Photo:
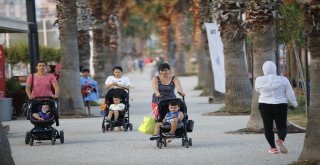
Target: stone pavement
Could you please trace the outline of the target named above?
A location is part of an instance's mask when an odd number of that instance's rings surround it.
[[[205,116],[201,114],[217,110],[224,105],[214,104],[208,104],[208,97],[199,97],[200,91],[193,90],[197,83],[197,77],[193,76],[179,78],[187,95],[185,99],[188,110],[189,118],[195,121],[194,132],[187,134],[193,141],[193,146],[186,148],[181,146],[181,139],[175,139],[165,147],[158,149],[154,141],[149,141],[149,136],[136,131],[142,121],[144,116],[151,112],[151,99],[152,87],[149,73],[151,68],[146,68],[145,72],[141,73],[137,71],[126,75],[132,80],[132,89],[130,92],[130,121],[133,125],[133,131],[124,132],[117,131],[102,133],[101,128],[102,117],[99,116],[99,107],[94,107],[93,110],[96,117],[89,118],[63,119],[60,120],[60,126],[56,129],[65,131],[65,144],[60,144],[59,139],[54,146],[48,141],[43,141],[42,143],[31,146],[24,144],[25,132],[30,130],[33,126],[28,120],[22,119],[12,121],[4,122],[4,125],[9,124],[11,129],[8,135],[14,159],[17,165],[31,164],[66,165],[92,165],[107,164],[111,165],[118,164],[140,164],[149,164],[156,165],[160,164],[191,165],[195,164],[222,165],[274,165],[289,164],[297,159],[302,149],[304,137],[304,134],[288,134],[286,142],[289,153],[285,155],[282,154],[272,155],[268,153],[268,146],[263,134],[226,134],[227,131],[234,131],[245,127],[250,116]]]

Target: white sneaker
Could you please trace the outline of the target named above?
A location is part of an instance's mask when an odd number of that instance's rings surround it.
[[[284,141],[280,139],[279,138],[276,142],[277,145],[279,146],[280,150],[281,153],[286,154],[288,153],[288,151],[284,144]]]

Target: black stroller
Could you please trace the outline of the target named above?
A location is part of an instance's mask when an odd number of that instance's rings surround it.
[[[105,97],[105,101],[106,105],[105,112],[103,119],[102,126],[102,132],[105,133],[109,128],[111,132],[112,131],[114,130],[114,127],[123,126],[123,130],[126,132],[129,128],[130,131],[132,131],[133,127],[132,123],[129,123],[129,91],[127,92],[126,90],[118,88],[114,88],[109,90]],[[113,96],[115,95],[120,96],[121,100],[121,104],[122,102],[125,106],[124,111],[120,111],[119,114],[118,120],[116,121],[114,121],[114,115],[111,120],[112,121],[108,121],[109,108],[110,106],[113,102]]]
[[[194,122],[193,120],[188,120],[187,109],[185,102],[184,103],[184,97],[182,97],[183,99],[182,101],[180,98],[174,98],[162,100],[158,103],[158,108],[159,114],[157,120],[158,122],[162,122],[169,110],[168,105],[169,107],[169,102],[174,101],[175,101],[179,102],[180,106],[180,111],[184,113],[183,125],[179,126],[178,127],[173,138],[182,138],[182,146],[184,146],[187,148],[192,145],[192,138],[188,138],[187,133],[188,132],[192,132],[193,128]],[[156,144],[159,149],[161,149],[163,144],[165,148],[166,146],[167,148],[167,139],[171,139],[164,136],[163,137],[163,133],[169,132],[172,126],[168,125],[164,125],[160,127],[160,135],[159,139],[156,140]]]
[[[28,101],[27,119],[34,125],[34,128],[27,132],[26,131],[25,140],[25,144],[30,144],[28,145],[33,146],[34,140],[51,140],[52,145],[56,145],[55,144],[56,139],[60,139],[60,143],[64,143],[64,133],[63,131],[59,131],[53,127],[52,126],[55,122],[57,127],[59,124],[58,105],[57,100],[56,100],[51,97],[37,97],[33,100]],[[49,105],[49,110],[50,114],[48,119],[44,120],[38,120],[33,117],[33,114],[38,112],[41,111],[41,107],[44,103],[45,104]]]

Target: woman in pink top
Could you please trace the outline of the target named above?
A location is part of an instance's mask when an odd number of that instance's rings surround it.
[[[53,74],[49,74],[46,72],[47,64],[45,61],[38,61],[36,67],[37,72],[34,74],[33,75],[33,85],[32,82],[32,74],[29,75],[27,79],[26,86],[26,92],[28,96],[29,99],[33,99],[36,97],[41,97],[46,96],[56,98],[58,98],[59,94],[59,87],[56,79],[54,75]],[[53,93],[52,89],[51,91],[51,86],[53,86],[54,90],[54,95]],[[32,92],[31,89],[31,85],[32,87]]]

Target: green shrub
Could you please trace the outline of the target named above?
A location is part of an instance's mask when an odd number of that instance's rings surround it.
[[[6,87],[7,91],[14,92],[20,90],[22,87],[18,81],[13,78],[6,80]]]

